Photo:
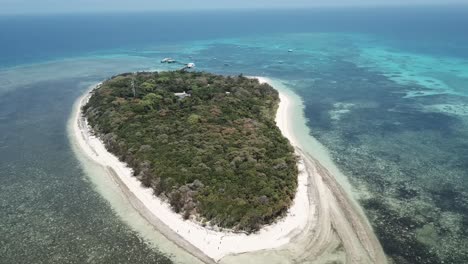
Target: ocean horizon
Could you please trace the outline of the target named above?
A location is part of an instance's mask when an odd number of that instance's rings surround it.
[[[166,251],[167,245],[159,245],[128,224],[129,218],[118,217],[130,213],[124,210],[117,212],[110,202],[101,196],[73,151],[68,138],[67,125],[75,102],[91,85],[123,72],[180,69],[180,64],[160,64],[161,58],[172,57],[182,64],[194,62],[197,70],[227,75],[264,76],[273,79],[301,98],[304,105],[304,117],[311,136],[327,148],[331,158],[349,182],[354,196],[362,208],[389,258],[395,263],[468,263],[468,257],[468,110],[468,5],[453,6],[426,6],[358,8],[314,8],[308,9],[157,12],[19,15],[0,15],[0,255],[5,263],[81,263],[86,262],[173,263],[174,259]]]

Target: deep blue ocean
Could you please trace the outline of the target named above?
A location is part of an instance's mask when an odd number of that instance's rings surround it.
[[[262,75],[280,80],[303,99],[310,133],[329,149],[335,162],[349,179],[386,252],[395,263],[468,263],[468,126],[468,6],[443,6],[438,7],[372,8],[171,12],[0,16],[0,263],[171,263],[171,257],[149,245],[132,229],[117,217],[110,204],[96,192],[70,148],[66,128],[73,102],[92,84],[118,73],[139,70],[172,70],[181,66],[161,64],[161,58],[172,57],[183,62],[196,62],[198,70],[227,74]]]
[[[394,42],[399,47],[420,52],[425,52],[464,57],[468,57],[468,36],[462,29],[468,24],[467,7],[411,7],[409,8],[376,8],[293,10],[250,10],[213,12],[215,11],[149,13],[41,15],[4,16],[0,18],[0,43],[2,43],[0,53],[0,66],[8,66],[66,57],[73,57],[96,52],[107,52],[122,49],[142,49],[151,45],[168,44],[184,41],[203,40],[219,38],[267,35],[273,33],[331,33],[329,32],[374,34]]]

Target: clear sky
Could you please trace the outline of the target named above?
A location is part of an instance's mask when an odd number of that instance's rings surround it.
[[[468,4],[468,0],[0,0],[0,13],[48,13],[93,12],[138,11],[161,10],[213,9],[265,8],[288,8],[306,7],[329,6],[367,6],[398,5],[451,4]]]

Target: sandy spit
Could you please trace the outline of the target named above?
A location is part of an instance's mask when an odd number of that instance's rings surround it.
[[[73,140],[80,152],[96,165],[101,166],[106,173],[100,177],[110,177],[134,208],[142,217],[168,239],[203,262],[208,263],[325,263],[335,261],[339,263],[386,263],[386,258],[381,246],[361,209],[354,199],[347,183],[338,179],[343,177],[322,146],[308,134],[304,119],[297,119],[298,112],[303,115],[303,105],[299,98],[278,81],[256,76],[262,82],[267,82],[279,91],[280,101],[276,117],[277,126],[295,148],[299,159],[298,189],[293,203],[286,216],[275,223],[264,227],[257,233],[249,235],[203,227],[197,223],[189,220],[183,220],[179,214],[174,213],[166,202],[154,196],[151,190],[142,186],[138,180],[132,176],[132,170],[105,149],[104,144],[92,134],[89,126],[79,110],[87,101],[92,93],[88,92],[77,100],[70,123]],[[298,125],[305,128],[298,130]]]

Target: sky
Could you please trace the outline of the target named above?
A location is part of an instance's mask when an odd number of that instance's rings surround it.
[[[451,4],[468,4],[468,0],[0,0],[0,13],[6,14],[29,13],[63,13],[86,12],[111,12],[134,11],[181,10],[204,9],[231,9],[254,8],[288,8],[332,6],[376,6],[389,5],[393,6],[398,5],[428,5],[440,4],[444,5]]]

